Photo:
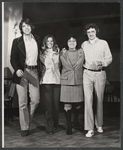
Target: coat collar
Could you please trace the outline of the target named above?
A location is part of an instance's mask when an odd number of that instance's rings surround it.
[[[18,38],[17,43],[18,41],[18,46],[21,51],[26,58],[26,53],[25,46],[23,38],[23,36],[22,36]]]
[[[17,40],[18,43],[20,43],[24,42],[23,36],[20,36]],[[38,38],[38,37],[34,35],[32,35],[37,42]]]
[[[26,51],[24,41],[23,36],[22,36],[17,39],[18,45],[19,48],[25,57],[26,57]],[[37,37],[33,35],[33,36],[37,43],[38,48],[39,50],[39,44],[38,46],[39,41],[38,43],[38,38]]]

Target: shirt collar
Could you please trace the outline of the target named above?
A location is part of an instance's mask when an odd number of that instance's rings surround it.
[[[88,40],[89,43],[92,44],[96,43],[98,41],[98,37],[97,37],[93,40]]]
[[[23,36],[24,41],[29,41],[27,37],[24,35]],[[31,40],[35,38],[34,37],[31,33]]]

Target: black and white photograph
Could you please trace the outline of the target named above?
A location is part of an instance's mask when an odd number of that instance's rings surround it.
[[[83,1],[57,2],[25,2],[21,1],[13,2],[9,2],[2,2],[2,90],[2,117],[2,148],[89,148],[121,148],[121,133],[122,129],[121,110],[121,43],[121,1],[87,2]]]

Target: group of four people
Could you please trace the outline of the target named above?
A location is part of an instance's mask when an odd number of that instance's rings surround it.
[[[41,48],[41,43],[39,37],[33,34],[34,27],[29,18],[25,18],[20,22],[19,26],[22,36],[13,40],[10,59],[12,67],[14,68],[13,82],[15,82],[18,95],[19,103],[19,117],[21,129],[21,135],[25,136],[29,135],[30,124],[32,120],[35,111],[39,103],[39,99],[41,99],[47,124],[46,126],[46,130],[48,134],[53,134],[54,130],[58,128],[59,123],[58,119],[59,109],[59,101],[64,102],[64,107],[65,115],[67,122],[66,134],[72,134],[71,111],[73,106],[74,110],[74,125],[78,127],[78,121],[79,113],[81,106],[81,102],[84,101],[84,129],[88,131],[85,137],[92,137],[94,134],[94,122],[98,132],[102,133],[103,131],[102,127],[103,123],[103,97],[106,79],[106,74],[105,69],[112,61],[112,56],[108,44],[105,40],[102,40],[97,37],[99,30],[96,24],[92,23],[85,26],[85,32],[88,37],[88,41],[83,42],[80,49],[78,49],[77,40],[73,35],[69,36],[67,42],[67,46],[61,50],[59,48],[56,41],[52,35],[47,35],[43,40],[43,45]],[[97,102],[96,116],[94,118],[93,111],[93,92],[95,91]],[[28,104],[28,91],[30,100],[29,107]]]

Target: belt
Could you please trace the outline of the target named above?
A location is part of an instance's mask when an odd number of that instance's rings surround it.
[[[104,71],[105,69],[106,68],[99,69],[101,70],[96,70],[88,69],[84,67],[84,69],[91,71],[96,72]]]
[[[25,65],[25,68],[32,69],[37,69],[37,65],[35,66],[31,66]]]

